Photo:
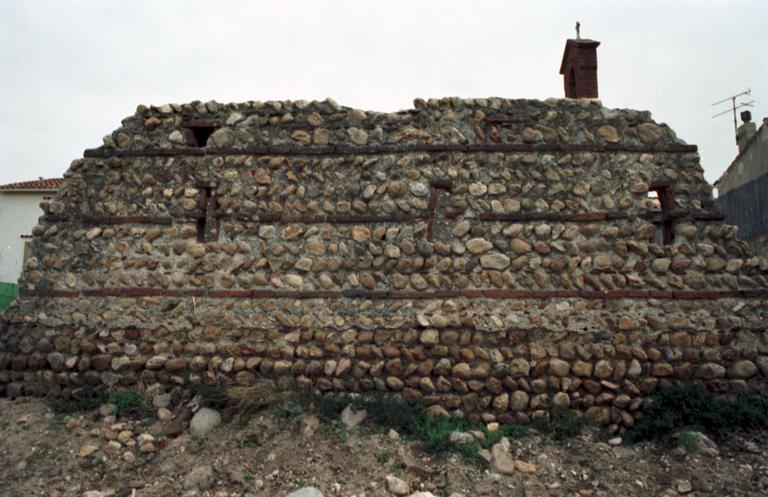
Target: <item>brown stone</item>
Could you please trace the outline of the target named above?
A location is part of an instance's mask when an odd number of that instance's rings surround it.
[[[101,354],[91,357],[91,366],[95,369],[99,371],[107,371],[111,370],[112,361],[113,357],[109,354]]]
[[[559,377],[563,377],[567,376],[570,370],[570,364],[563,360],[555,358],[549,359],[549,373]]]
[[[389,389],[393,391],[401,391],[404,386],[403,381],[396,377],[390,376],[386,378],[386,384]]]
[[[183,371],[187,369],[187,360],[183,358],[171,358],[166,361],[164,365],[165,369],[172,372],[178,372]]]
[[[581,377],[588,377],[592,376],[593,368],[592,364],[584,361],[579,360],[574,363],[572,367],[572,371],[574,375]]]
[[[722,366],[718,364],[714,363],[705,363],[698,367],[695,374],[697,378],[710,380],[713,379],[723,378],[726,373],[726,369]]]
[[[752,361],[744,359],[746,360],[741,360],[734,363],[728,368],[727,373],[729,378],[746,379],[750,378],[758,373],[758,368]]]

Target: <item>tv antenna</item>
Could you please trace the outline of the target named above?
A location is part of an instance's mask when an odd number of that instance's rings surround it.
[[[732,112],[733,114],[734,132],[737,133],[738,129],[736,113],[736,110],[745,107],[752,107],[755,102],[756,101],[752,100],[745,102],[739,102],[738,106],[735,100],[739,97],[749,95],[751,94],[751,89],[747,88],[745,91],[713,103],[712,106],[716,106],[726,102],[731,101],[731,109],[718,113],[711,117],[714,118]]]

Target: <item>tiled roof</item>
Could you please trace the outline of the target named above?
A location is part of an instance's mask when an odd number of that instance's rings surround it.
[[[44,179],[43,178],[36,180],[19,182],[0,185],[0,191],[6,190],[41,190],[56,191],[61,186],[63,179],[61,178],[54,178]]]

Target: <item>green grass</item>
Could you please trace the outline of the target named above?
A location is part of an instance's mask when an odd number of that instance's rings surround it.
[[[107,401],[115,406],[113,414],[117,416],[137,416],[146,414],[147,408],[143,395],[138,392],[131,390],[115,391],[109,395]]]
[[[554,440],[560,442],[579,435],[586,426],[598,426],[593,420],[586,416],[578,416],[566,409],[554,407],[549,410],[550,417],[549,421],[545,423],[544,430],[549,432]]]
[[[715,434],[736,430],[759,430],[768,429],[768,395],[761,393],[740,394],[732,399],[717,398],[703,387],[691,385],[683,385],[658,390],[651,398],[651,404],[644,409],[640,418],[633,429],[628,432],[625,439],[630,442],[657,439],[683,429],[690,429]]]
[[[59,416],[49,421],[48,426],[48,430],[55,433],[61,431],[65,426],[65,419],[63,416]]]

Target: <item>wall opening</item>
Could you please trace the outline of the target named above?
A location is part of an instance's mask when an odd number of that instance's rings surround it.
[[[204,242],[211,241],[214,230],[218,232],[218,227],[214,225],[214,220],[209,218],[217,206],[217,201],[215,197],[215,189],[211,186],[200,186],[199,211],[196,224],[197,230],[197,242]]]
[[[187,140],[189,145],[197,147],[206,147],[208,139],[211,135],[216,130],[216,126],[208,125],[203,125],[197,126],[187,126]]]
[[[575,72],[573,67],[571,67],[568,76],[568,80],[569,96],[574,97],[575,97],[576,89],[576,81]]]
[[[651,187],[648,192],[647,206],[653,215],[653,223],[656,227],[654,238],[654,242],[659,245],[669,245],[673,243],[673,219],[671,213],[672,203],[671,194],[665,185],[664,186]]]

